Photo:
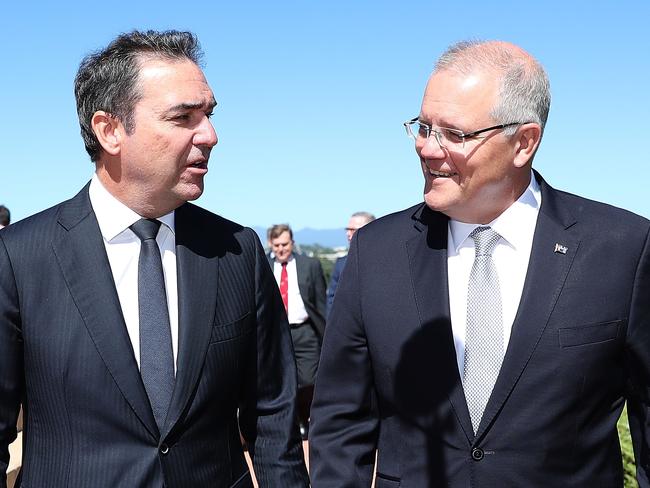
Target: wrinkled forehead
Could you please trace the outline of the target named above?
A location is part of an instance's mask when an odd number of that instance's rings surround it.
[[[184,58],[178,59],[150,58],[143,60],[140,67],[138,81],[141,99],[163,107],[184,104],[195,106],[199,108],[210,109],[216,104],[213,93],[200,67],[191,60]]]
[[[455,127],[454,123],[482,121],[490,118],[490,114],[497,100],[499,89],[499,80],[496,73],[479,69],[468,72],[458,72],[454,70],[446,70],[433,73],[429,79],[424,94],[420,116],[421,120],[427,121],[445,127]]]
[[[283,245],[291,242],[292,240],[290,235],[288,231],[285,231],[276,237],[272,237],[271,240],[272,245]]]

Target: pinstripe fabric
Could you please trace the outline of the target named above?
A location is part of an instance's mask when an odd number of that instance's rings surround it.
[[[11,439],[20,400],[26,394],[23,484],[32,487],[142,487],[231,486],[247,472],[237,426],[237,406],[241,406],[240,425],[248,438],[261,487],[308,487],[299,440],[292,421],[295,377],[288,326],[282,319],[282,304],[255,233],[188,204],[176,210],[180,330],[177,381],[166,426],[159,432],[149,407],[122,318],[101,238],[85,189],[72,200],[6,228],[0,239],[0,469],[7,460],[5,449]]]

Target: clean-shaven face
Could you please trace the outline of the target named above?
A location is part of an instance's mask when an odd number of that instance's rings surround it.
[[[271,248],[274,254],[277,261],[283,263],[288,261],[292,253],[293,249],[293,241],[288,231],[284,231],[277,237],[271,239]]]
[[[419,156],[425,181],[424,196],[426,204],[432,209],[443,213],[456,220],[473,223],[487,223],[494,219],[512,203],[513,186],[512,177],[517,170],[512,163],[514,150],[512,141],[499,129],[466,140],[464,146],[448,144],[442,149],[433,135],[426,140],[419,136],[416,142],[416,151]],[[429,126],[457,129],[467,133],[497,124],[489,115],[497,99],[499,83],[495,74],[478,71],[470,74],[461,74],[447,70],[433,74],[428,82],[423,99],[419,120]]]
[[[172,60],[150,59],[142,62],[138,83],[142,96],[134,107],[134,130],[132,134],[125,134],[121,146],[119,191],[129,192],[129,198],[135,197],[151,207],[151,212],[162,215],[176,208],[186,201],[195,200],[202,194],[211,150],[217,143],[217,135],[209,119],[216,104],[213,94],[200,68],[189,60]]]

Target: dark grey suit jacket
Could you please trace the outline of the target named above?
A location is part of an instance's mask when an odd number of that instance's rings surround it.
[[[346,263],[347,259],[347,255],[337,258],[332,273],[329,285],[327,289],[326,318],[328,318],[330,314],[336,292],[341,275]]]
[[[447,269],[447,218],[422,204],[370,223],[355,233],[326,331],[311,417],[310,439],[312,484],[318,488],[370,487],[377,449],[377,488],[474,487],[623,487],[623,475],[616,425],[626,399],[642,488],[649,486],[650,446],[650,221],[628,212],[552,189],[539,176],[542,199],[527,275],[504,361],[476,435],[474,435],[457,366],[450,320]]]
[[[15,438],[15,423],[20,403],[24,404],[25,418],[22,486],[55,488],[62,487],[245,487],[252,487],[240,440],[240,430],[248,442],[260,485],[268,487],[308,485],[298,434],[293,421],[296,378],[290,335],[278,291],[255,233],[188,203],[175,210],[179,313],[179,351],[176,384],[166,424],[159,432],[146,396],[124,322],[100,231],[90,204],[87,186],[74,198],[5,229],[0,236],[0,473],[4,474],[8,461],[7,445]]]

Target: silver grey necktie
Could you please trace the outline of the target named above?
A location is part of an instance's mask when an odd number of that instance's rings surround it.
[[[140,372],[159,430],[163,428],[174,387],[175,379],[170,324],[160,251],[155,239],[161,224],[159,220],[141,219],[131,226],[131,230],[141,239],[138,274],[139,325],[140,337]]]
[[[467,314],[463,380],[463,385],[474,432],[477,432],[484,410],[490,396],[500,370],[504,354],[502,310],[498,275],[491,255],[501,236],[489,227],[482,226],[475,229],[469,236],[475,241],[475,258],[470,275],[468,286]]]

